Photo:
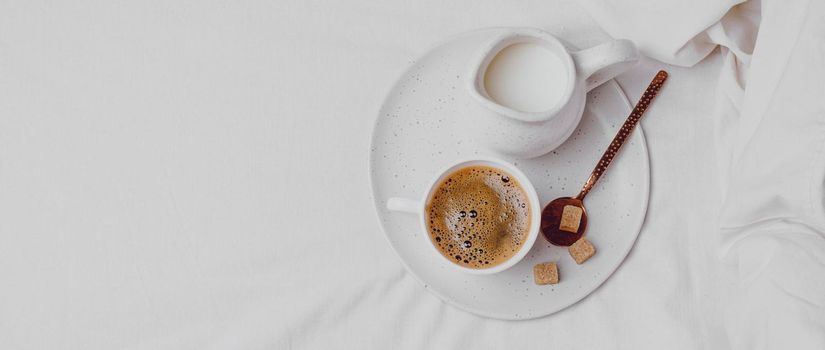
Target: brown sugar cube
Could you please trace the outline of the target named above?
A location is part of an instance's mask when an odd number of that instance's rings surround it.
[[[586,238],[582,237],[568,248],[569,253],[574,260],[575,260],[578,265],[583,263],[595,254],[596,251],[595,248]]]
[[[534,265],[534,280],[537,285],[557,284],[559,281],[559,277],[557,265],[555,262],[550,262],[546,263],[542,263]]]
[[[565,205],[562,212],[561,221],[559,228],[560,230],[575,233],[577,232],[579,228],[582,215],[582,209],[579,207],[571,205]]]

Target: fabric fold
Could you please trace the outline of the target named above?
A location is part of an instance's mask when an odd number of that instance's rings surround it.
[[[634,41],[643,54],[660,61],[679,66],[694,66],[718,46],[708,38],[706,30],[720,21],[730,8],[745,0],[737,0],[663,1],[649,0],[641,1],[619,0],[591,0],[581,3],[591,16],[610,34],[615,38],[626,38]]]
[[[825,92],[822,88],[825,74],[825,3],[818,1],[783,2],[775,0],[718,3],[665,1],[643,2],[593,0],[584,5],[612,36],[637,41],[643,53],[667,63],[692,66],[717,46],[721,47],[723,62],[719,75],[714,142],[718,153],[718,186],[724,197],[719,213],[717,238],[721,262],[738,266],[738,290],[732,293],[726,314],[726,332],[733,348],[768,349],[793,345],[800,349],[825,349],[825,198]],[[643,30],[662,27],[669,30]]]

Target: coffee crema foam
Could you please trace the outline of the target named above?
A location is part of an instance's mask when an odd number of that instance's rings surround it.
[[[467,268],[480,269],[492,267],[504,262],[517,253],[526,240],[530,226],[531,210],[528,197],[526,193],[512,175],[500,169],[487,166],[469,166],[451,173],[440,182],[429,199],[426,207],[428,232],[432,241],[443,255],[458,264]]]

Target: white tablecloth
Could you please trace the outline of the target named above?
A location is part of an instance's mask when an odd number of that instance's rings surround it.
[[[652,186],[648,215],[638,240],[627,260],[601,288],[579,303],[555,315],[531,321],[509,322],[480,318],[444,304],[421,287],[405,271],[381,233],[370,196],[367,167],[370,133],[377,109],[396,76],[430,45],[449,35],[485,26],[536,26],[586,48],[608,39],[575,1],[465,2],[422,1],[114,2],[0,2],[0,349],[146,349],[505,348],[718,348],[727,343],[721,313],[732,283],[716,256],[715,216],[721,205],[712,135],[714,90],[720,64],[718,52],[691,69],[671,67],[649,60],[618,80],[634,101],[657,69],[669,68],[671,79],[642,122],[650,148]]]

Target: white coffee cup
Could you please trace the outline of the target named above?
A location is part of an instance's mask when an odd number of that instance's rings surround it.
[[[427,241],[426,243],[433,251],[437,255],[451,266],[463,272],[474,274],[494,274],[505,270],[517,264],[529,251],[537,239],[540,230],[541,206],[535,189],[525,174],[514,166],[500,160],[486,158],[462,161],[450,166],[438,173],[429,183],[426,192],[421,200],[395,197],[387,201],[388,210],[412,213],[418,215],[423,236]],[[507,260],[497,265],[487,268],[478,269],[468,268],[460,265],[443,255],[429,234],[425,212],[427,203],[439,185],[446,177],[463,168],[471,166],[487,166],[503,170],[514,177],[528,197],[530,209],[530,223],[527,237],[517,252]]]
[[[470,94],[482,108],[472,113],[472,122],[465,123],[462,128],[471,138],[487,148],[507,155],[528,158],[542,155],[561,145],[573,132],[581,119],[584,109],[586,93],[601,84],[632,67],[637,63],[639,55],[635,45],[627,40],[614,40],[588,49],[570,52],[560,40],[548,33],[534,28],[512,28],[505,31],[481,46],[477,55],[470,61],[467,85]],[[491,64],[499,53],[515,44],[526,44],[543,48],[557,59],[554,75],[563,85],[559,86],[555,102],[542,110],[524,111],[500,103],[487,91],[485,77]],[[530,70],[529,64],[522,69]]]

